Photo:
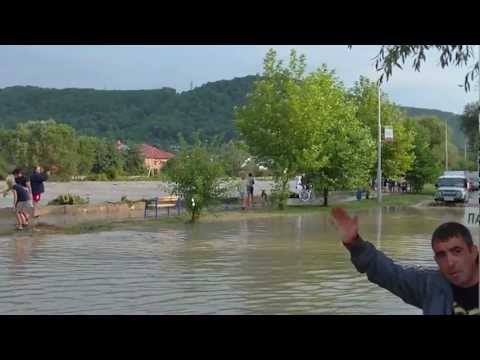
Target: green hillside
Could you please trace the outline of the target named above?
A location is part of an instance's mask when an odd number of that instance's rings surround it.
[[[251,89],[256,76],[248,76],[229,80],[224,80],[208,83],[192,90],[179,93],[173,88],[165,88],[154,90],[121,90],[67,89],[52,89],[27,86],[19,86],[0,89],[0,127],[14,127],[17,123],[32,120],[43,120],[51,118],[71,125],[82,134],[104,137],[114,139],[118,137],[137,142],[148,142],[167,148],[176,143],[178,133],[182,133],[188,140],[191,133],[199,129],[203,134],[209,137],[221,135],[226,140],[236,137],[237,133],[233,125],[233,107],[244,103],[246,95]],[[459,148],[463,148],[463,135],[459,128],[459,115],[430,109],[402,107],[409,116],[433,115],[446,120],[453,131],[453,141]]]
[[[14,127],[17,123],[32,120],[43,120],[51,118],[70,125],[83,134],[112,138],[120,137],[128,140],[153,143],[167,147],[177,142],[179,132],[184,134],[187,139],[193,131],[199,130],[206,136],[224,135],[225,141],[236,136],[236,132],[232,124],[233,106],[243,103],[246,95],[254,81],[254,75],[242,78],[213,82],[183,93],[177,93],[175,89],[165,88],[157,90],[130,90],[126,91],[83,89],[50,89],[34,87],[11,87],[0,90],[0,127]]]
[[[402,106],[402,108],[407,115],[412,117],[429,116],[433,116],[437,117],[442,120],[447,121],[447,126],[449,127],[449,131],[453,131],[451,133],[453,143],[460,149],[464,148],[465,137],[461,129],[461,124],[460,115],[449,112],[440,111],[440,110],[411,107]]]

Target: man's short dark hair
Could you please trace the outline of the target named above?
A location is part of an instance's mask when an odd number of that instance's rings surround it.
[[[18,175],[22,173],[22,169],[20,168],[15,168],[12,173],[14,176]]]
[[[447,241],[452,238],[455,237],[461,238],[469,247],[473,247],[473,241],[472,236],[468,228],[461,224],[456,222],[448,222],[439,226],[433,233],[431,242],[433,247],[434,242],[441,241]]]

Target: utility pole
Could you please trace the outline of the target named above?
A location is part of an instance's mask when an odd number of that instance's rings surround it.
[[[445,118],[445,171],[448,171],[448,149],[447,132],[447,121]]]

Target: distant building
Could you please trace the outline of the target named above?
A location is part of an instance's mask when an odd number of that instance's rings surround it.
[[[160,170],[164,167],[168,160],[175,156],[173,153],[167,152],[159,149],[154,146],[147,144],[141,144],[141,148],[144,156],[145,166],[148,172],[148,176],[155,174],[155,172],[160,173]]]

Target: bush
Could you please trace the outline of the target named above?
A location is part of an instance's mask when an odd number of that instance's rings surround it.
[[[184,197],[186,210],[191,214],[191,222],[195,222],[200,216],[202,210],[217,202],[219,198],[224,197],[225,190],[221,186],[222,179],[224,175],[223,163],[218,159],[217,154],[213,153],[205,144],[201,144],[198,138],[194,145],[188,145],[181,137],[180,142],[180,150],[174,159],[169,160],[164,170],[164,174],[172,186],[175,193],[180,194]]]
[[[437,190],[433,184],[425,184],[422,191],[422,194],[434,195]]]
[[[69,193],[60,195],[56,198],[48,203],[48,205],[79,205],[88,204],[89,200],[83,198],[76,194],[72,194]]]
[[[278,184],[276,184],[269,195],[268,194],[267,203],[269,207],[274,208],[283,209],[287,201],[290,196],[290,192],[288,191],[283,192]]]
[[[118,178],[120,174],[120,170],[114,167],[111,167],[106,170],[106,176],[108,180],[114,180]]]

